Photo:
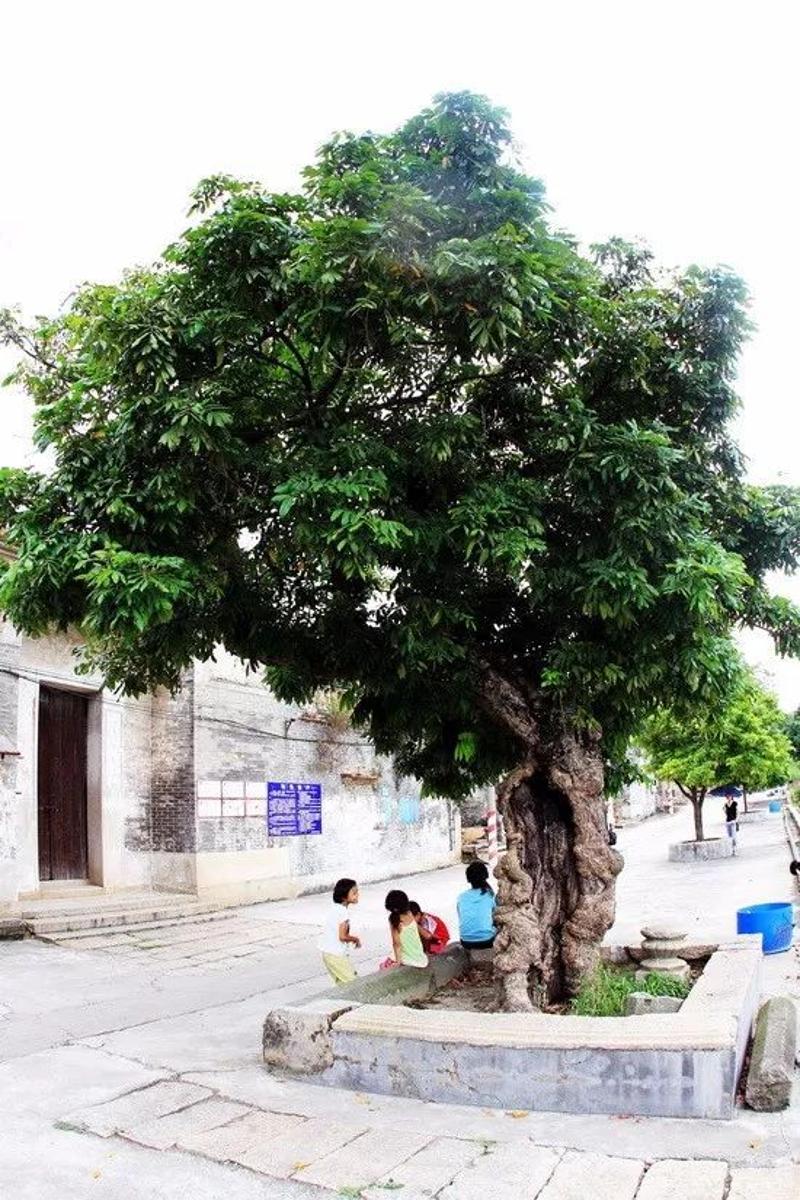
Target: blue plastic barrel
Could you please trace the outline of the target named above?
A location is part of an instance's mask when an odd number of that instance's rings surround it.
[[[779,813],[782,808],[782,804],[780,800],[770,800],[768,806],[769,812],[775,813]]]
[[[789,902],[773,902],[754,905],[737,910],[737,932],[741,934],[761,933],[763,953],[768,954],[786,951],[791,947],[793,926],[793,905]]]

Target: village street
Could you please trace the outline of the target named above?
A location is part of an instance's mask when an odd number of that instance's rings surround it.
[[[313,994],[325,987],[315,940],[329,896],[253,906],[155,931],[62,936],[58,945],[29,939],[0,947],[0,1101],[5,1120],[0,1151],[0,1193],[21,1200],[123,1200],[191,1194],[193,1200],[363,1195],[372,1200],[392,1193],[404,1199],[478,1200],[499,1196],[565,1200],[572,1197],[659,1200],[673,1195],[684,1200],[786,1200],[800,1189],[800,1096],[786,1114],[760,1115],[744,1111],[732,1122],[523,1114],[355,1094],[269,1076],[259,1061],[263,1014],[278,1002]],[[655,918],[679,924],[696,940],[723,938],[735,932],[735,909],[747,903],[794,898],[780,818],[766,814],[742,826],[739,858],[689,866],[666,862],[667,844],[690,834],[690,813],[682,810],[621,831],[619,846],[627,861],[619,886],[618,918],[609,941],[638,940],[639,926]],[[464,877],[460,867],[395,881],[454,927],[454,901]],[[388,950],[382,903],[387,883],[364,887],[356,922],[365,942],[358,969],[368,971]],[[797,942],[791,951],[765,960],[764,991],[800,996]],[[709,834],[719,833],[720,814],[709,808]]]

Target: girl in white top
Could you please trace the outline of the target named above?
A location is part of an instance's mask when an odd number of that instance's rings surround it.
[[[357,976],[348,956],[350,945],[360,948],[362,940],[350,932],[350,923],[347,909],[358,902],[360,896],[356,880],[344,878],[337,882],[333,891],[333,906],[326,918],[322,934],[318,943],[326,969],[337,984],[349,983]]]

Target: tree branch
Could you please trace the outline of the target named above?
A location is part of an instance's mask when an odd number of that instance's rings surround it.
[[[35,349],[35,341],[31,338],[27,338],[17,324],[10,317],[2,321],[0,328],[0,342],[5,342],[12,345],[29,358],[49,370],[56,371],[58,366],[52,361],[46,358]],[[0,318],[4,317],[5,313],[0,313]]]
[[[538,743],[542,737],[539,723],[532,709],[530,700],[523,691],[484,660],[480,662],[481,678],[478,703],[494,722],[512,733],[529,747]]]
[[[432,393],[438,386],[457,355],[457,351],[453,350],[435,372],[428,384],[417,394],[410,396],[403,396],[403,388],[399,389],[386,399],[385,404],[390,405],[401,400],[408,402],[420,402],[429,398]]]
[[[259,352],[259,358],[266,364],[275,366],[287,372],[300,382],[305,388],[306,382],[299,370],[290,364],[272,356],[265,355]]]
[[[318,401],[324,402],[330,397],[341,380],[345,370],[345,364],[337,364],[331,374],[320,389],[317,397]]]
[[[314,392],[313,383],[307,364],[305,360],[294,345],[290,338],[281,332],[276,331],[275,336],[289,351],[295,359],[300,369],[301,376],[309,396],[313,396]]]
[[[686,798],[691,800],[692,798],[691,792],[684,787],[679,781],[675,780],[674,782],[684,796]]]

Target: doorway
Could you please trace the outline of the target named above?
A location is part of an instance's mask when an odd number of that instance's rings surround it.
[[[82,695],[41,685],[39,695],[38,738],[38,773],[37,777],[39,880],[88,879],[87,798],[87,698]]]

